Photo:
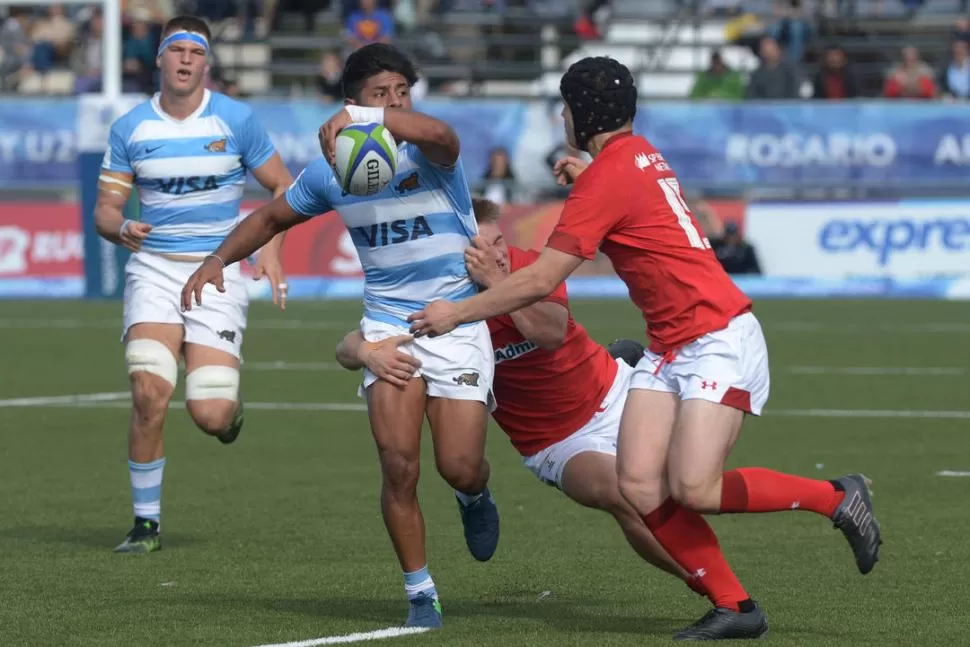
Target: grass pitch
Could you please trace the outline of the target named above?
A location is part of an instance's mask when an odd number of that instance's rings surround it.
[[[285,314],[255,303],[244,347],[243,394],[248,422],[239,440],[227,448],[193,428],[183,408],[172,409],[167,426],[162,551],[143,558],[112,554],[131,522],[125,443],[128,403],[113,394],[127,390],[119,333],[120,305],[112,303],[7,303],[0,318],[0,645],[220,645],[244,647],[372,631],[401,624],[406,611],[400,573],[378,513],[379,471],[365,416],[355,395],[357,377],[332,366],[334,344],[359,318],[359,303],[293,303]],[[970,478],[937,475],[939,471],[970,472],[970,304],[918,302],[763,302],[755,307],[767,334],[774,381],[767,414],[748,423],[732,458],[732,465],[759,465],[825,478],[861,470],[874,480],[875,502],[884,533],[882,560],[870,576],[858,576],[846,541],[826,521],[805,512],[713,518],[724,549],[750,593],[765,607],[776,645],[957,645],[966,643],[965,610],[970,594]],[[492,562],[479,565],[466,553],[454,497],[434,470],[427,437],[421,496],[427,524],[430,567],[442,598],[446,627],[440,632],[388,639],[387,645],[660,645],[707,609],[685,586],[639,562],[607,515],[575,506],[527,472],[499,429],[491,427],[489,445],[494,491],[502,517],[502,542]],[[622,336],[642,338],[642,322],[628,303],[577,302],[574,314],[600,343]],[[92,403],[52,397],[108,393]]]

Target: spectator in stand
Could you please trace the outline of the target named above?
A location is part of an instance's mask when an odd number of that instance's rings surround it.
[[[776,40],[785,50],[788,60],[797,66],[802,63],[806,44],[812,36],[812,27],[803,14],[800,0],[775,0],[774,11],[777,18],[768,30],[768,34]]]
[[[377,6],[377,0],[359,0],[359,10],[349,15],[345,24],[349,46],[355,50],[364,45],[378,42],[389,43],[393,37],[395,28],[392,14],[388,11]]]
[[[145,8],[139,8],[133,12],[131,16],[132,20],[128,37],[123,44],[123,84],[125,92],[152,94],[156,89],[155,73],[158,42],[152,32],[152,16]]]
[[[30,10],[26,8],[15,7],[10,10],[10,15],[0,28],[0,85],[0,89],[12,89],[18,86],[22,77],[31,71],[30,61],[33,50],[33,45],[28,35],[30,14]]]
[[[335,52],[325,52],[322,57],[317,77],[317,85],[321,100],[326,103],[330,103],[342,101],[344,97],[341,81],[342,73],[342,64],[339,55]]]
[[[595,21],[595,14],[609,4],[609,0],[586,0],[585,4],[580,13],[574,25],[574,29],[576,33],[581,39],[588,40],[598,40],[602,39],[602,35]]]
[[[902,60],[900,64],[891,70],[884,87],[884,97],[889,98],[920,99],[932,99],[936,97],[937,91],[933,73],[930,67],[921,60],[918,50],[914,47],[907,47],[902,50]]]
[[[732,221],[724,224],[723,237],[711,241],[712,248],[725,271],[731,275],[753,274],[758,275],[762,273],[755,248],[743,239],[740,234],[738,225]]]
[[[955,40],[952,44],[952,58],[950,62],[942,71],[939,85],[945,98],[951,100],[965,100],[970,99],[970,56],[968,56],[968,42],[963,40]]]
[[[849,65],[844,49],[834,44],[826,50],[823,62],[814,82],[814,99],[835,100],[852,99],[858,97],[858,84],[854,73]]]
[[[802,80],[798,68],[784,57],[781,49],[776,40],[770,37],[764,37],[761,42],[760,52],[761,58],[761,65],[751,76],[746,95],[748,99],[774,100],[785,99],[798,99]]]
[[[745,89],[743,79],[739,73],[726,66],[720,53],[716,50],[711,56],[709,68],[696,76],[694,84],[690,97],[696,100],[722,100],[735,101],[743,99],[745,95]]]
[[[76,70],[75,92],[79,94],[99,92],[101,88],[102,68],[102,49],[103,19],[100,8],[92,12],[89,20],[82,29],[82,34],[80,40],[80,47],[76,49],[76,57],[78,61],[75,66]]]
[[[961,40],[970,42],[970,21],[966,18],[961,18],[956,22],[953,36],[954,40]],[[966,6],[967,2],[964,0],[964,6],[962,10],[966,11],[967,7]]]
[[[75,37],[75,26],[64,14],[63,7],[57,3],[47,8],[46,14],[35,23],[31,32],[31,37],[34,43],[33,58],[33,68],[41,73],[45,73],[59,62],[66,62],[69,58]]]
[[[485,173],[485,187],[484,194],[485,198],[502,206],[512,201],[515,178],[507,151],[503,148],[496,148],[491,151],[489,165]]]

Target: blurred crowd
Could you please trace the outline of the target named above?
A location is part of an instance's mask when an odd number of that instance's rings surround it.
[[[948,58],[934,66],[925,61],[916,47],[906,46],[899,51],[896,62],[886,69],[881,87],[868,91],[862,86],[856,66],[844,47],[837,43],[825,42],[813,21],[816,14],[808,14],[799,0],[777,0],[769,16],[744,11],[739,3],[732,0],[708,9],[729,18],[725,31],[729,43],[749,47],[759,59],[759,66],[746,80],[740,72],[729,67],[719,52],[712,53],[708,69],[697,75],[691,94],[694,99],[738,100],[745,99],[790,99],[809,98],[835,100],[878,96],[889,99],[946,100],[965,100],[970,98],[970,21],[962,17],[953,26]],[[804,72],[808,51],[818,52],[816,71],[811,77]],[[835,8],[851,8],[853,2],[832,3]],[[921,2],[914,0],[903,4],[917,9]]]
[[[0,90],[54,94],[100,92],[103,63],[103,40],[104,22],[101,5],[51,4],[37,7],[25,6],[0,7]],[[150,93],[158,86],[155,59],[162,26],[167,20],[181,12],[195,13],[209,21],[218,37],[232,39],[251,38],[265,34],[264,3],[260,0],[122,0],[122,41],[123,91]],[[233,94],[239,86],[231,79],[213,75],[212,85]]]

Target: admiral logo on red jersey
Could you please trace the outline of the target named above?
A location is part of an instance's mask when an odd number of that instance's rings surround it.
[[[495,364],[499,364],[502,362],[515,359],[520,357],[539,348],[536,344],[528,340],[524,340],[521,342],[513,342],[506,345],[501,348],[495,349]]]

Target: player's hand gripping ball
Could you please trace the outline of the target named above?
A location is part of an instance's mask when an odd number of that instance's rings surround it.
[[[334,149],[333,168],[343,190],[352,195],[366,197],[380,192],[393,180],[397,167],[397,144],[388,130],[380,124],[350,124],[336,134]]]

